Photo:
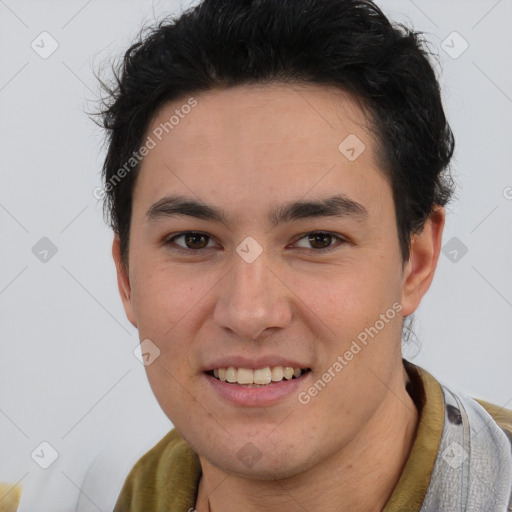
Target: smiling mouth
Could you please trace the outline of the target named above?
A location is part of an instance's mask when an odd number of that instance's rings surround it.
[[[214,369],[204,373],[220,381],[245,387],[262,387],[281,382],[300,378],[305,374],[310,372],[311,368],[297,368],[278,366],[273,367],[267,367],[255,370],[244,368],[239,368],[231,367]]]

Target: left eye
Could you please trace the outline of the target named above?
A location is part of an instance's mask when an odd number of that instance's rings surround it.
[[[206,248],[210,239],[208,235],[198,232],[186,232],[174,236],[167,240],[167,243],[176,242],[176,240],[183,238],[185,245],[177,244],[180,247],[186,250],[197,250]]]
[[[326,250],[332,248],[331,241],[336,240],[340,242],[344,242],[344,240],[340,237],[331,233],[325,232],[313,232],[305,235],[298,240],[305,240],[309,247],[303,245],[302,247],[309,249],[311,248],[319,250]],[[296,245],[300,246],[296,241]]]

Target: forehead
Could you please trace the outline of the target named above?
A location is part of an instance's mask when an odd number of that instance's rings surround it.
[[[209,202],[243,206],[244,210],[256,209],[258,204],[277,204],[281,198],[298,199],[310,193],[316,196],[336,192],[345,194],[360,202],[369,194],[382,192],[387,182],[375,159],[375,138],[368,129],[368,118],[360,104],[347,93],[331,87],[305,85],[273,84],[268,86],[250,85],[202,92],[165,104],[153,117],[146,134],[156,144],[143,159],[135,193],[134,204],[139,198],[146,206],[167,194],[177,193],[195,196]]]
[[[336,161],[339,156],[338,143],[348,135],[355,132],[362,138],[367,139],[370,135],[367,129],[368,119],[359,102],[350,94],[330,86],[302,85],[278,83],[266,85],[246,85],[202,92],[193,96],[197,105],[191,109],[185,107],[191,101],[189,96],[166,104],[156,113],[148,129],[148,134],[163,127],[174,116],[174,124],[168,133],[163,133],[163,138],[184,150],[190,150],[188,158],[198,158],[211,149],[218,154],[225,149],[232,159],[237,148],[270,148],[286,142],[287,146],[274,156],[280,156],[282,160],[287,159],[299,160],[301,155],[313,156],[310,151],[322,140],[334,150],[331,154]],[[287,148],[295,150],[293,154],[286,152]]]

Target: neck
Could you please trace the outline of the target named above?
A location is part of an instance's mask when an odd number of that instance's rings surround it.
[[[418,422],[418,410],[405,388],[408,377],[404,369],[394,389],[390,388],[386,398],[370,420],[348,446],[306,472],[287,479],[272,481],[250,480],[225,473],[200,457],[203,473],[199,486],[196,512],[233,512],[241,510],[249,512],[277,512],[286,508],[287,512],[302,512],[306,510],[321,510],[325,512],[353,512],[382,511],[399,479],[413,444]]]

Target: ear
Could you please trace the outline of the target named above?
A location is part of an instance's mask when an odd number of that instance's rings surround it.
[[[120,241],[119,237],[115,234],[112,247],[112,253],[116,268],[118,287],[125,311],[128,320],[137,328],[136,318],[134,312],[132,301],[131,288],[128,270],[123,262],[122,263]]]
[[[402,286],[402,316],[407,316],[413,313],[418,307],[423,297],[431,285],[434,275],[441,249],[442,237],[445,221],[445,211],[443,207],[437,206],[433,213],[428,218],[420,234],[412,234],[411,241],[410,257],[405,267],[403,275]]]

